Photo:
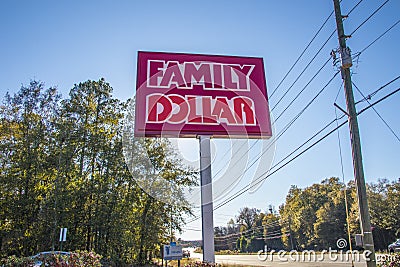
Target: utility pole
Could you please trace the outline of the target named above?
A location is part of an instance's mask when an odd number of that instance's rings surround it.
[[[334,8],[337,26],[338,39],[339,39],[341,62],[341,73],[344,84],[345,94],[346,99],[351,141],[354,172],[359,208],[361,232],[363,236],[363,241],[364,249],[370,251],[371,253],[367,262],[367,267],[376,267],[376,261],[374,245],[369,213],[366,190],[362,159],[360,138],[358,124],[351,79],[350,68],[352,65],[350,49],[346,45],[346,38],[349,37],[344,34],[343,19],[339,0],[333,0],[334,4]]]

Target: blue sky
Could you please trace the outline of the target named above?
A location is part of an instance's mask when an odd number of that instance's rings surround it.
[[[41,80],[48,86],[57,86],[65,98],[74,84],[90,79],[97,80],[103,76],[113,87],[115,96],[124,100],[134,95],[136,76],[136,56],[138,50],[253,56],[264,58],[268,91],[270,95],[333,9],[332,0],[282,1],[257,0],[251,1],[125,1],[0,1],[0,95],[16,92],[22,84],[28,84],[31,79]],[[334,134],[276,174],[266,180],[256,193],[243,195],[221,208],[215,211],[214,225],[223,225],[236,214],[240,207],[249,206],[266,210],[270,204],[277,208],[283,202],[291,184],[304,187],[332,176],[341,176],[337,135]],[[373,182],[380,178],[395,179],[399,177],[400,143],[371,109],[359,117],[366,182]],[[363,53],[353,67],[353,81],[366,95],[399,75],[400,54],[398,48],[400,37],[400,23]],[[345,108],[344,96],[339,75],[285,134],[277,143],[275,161],[279,161],[328,122],[335,118],[333,103],[339,91],[337,103]],[[347,41],[353,53],[359,52],[400,18],[400,1],[391,0]],[[270,106],[274,106],[335,28],[335,22],[332,16],[294,69],[270,99]],[[337,69],[330,62],[298,99],[275,124],[277,131],[281,130],[331,78]],[[272,113],[276,118],[329,57],[330,50],[338,48],[336,33],[303,75]],[[385,1],[363,0],[344,23],[345,31],[348,35]],[[376,109],[399,137],[400,93],[377,105]],[[348,128],[344,127],[340,130],[346,182],[353,179]],[[371,101],[377,100],[400,86],[399,80],[378,93]],[[357,4],[360,0],[342,0],[342,9],[344,14]],[[201,238],[200,231],[186,231],[182,237],[187,239]],[[192,229],[200,229],[200,222],[196,221],[186,227]],[[217,157],[225,153],[222,147],[217,153]],[[360,94],[355,91],[355,99],[361,99]],[[361,104],[356,107],[360,109],[366,105]],[[214,173],[221,167],[216,165]]]

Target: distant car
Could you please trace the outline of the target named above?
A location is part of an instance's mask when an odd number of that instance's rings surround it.
[[[391,252],[399,252],[400,250],[400,239],[399,239],[393,243],[389,245],[388,246],[388,251]]]
[[[60,251],[48,251],[44,252],[41,252],[35,255],[30,257],[30,258],[34,260],[34,267],[38,267],[42,266],[43,263],[42,260],[48,257],[49,257],[54,254],[56,255],[65,256],[69,256],[70,254],[70,252]]]
[[[182,253],[184,258],[190,258],[190,251],[188,250],[183,250],[183,252]]]

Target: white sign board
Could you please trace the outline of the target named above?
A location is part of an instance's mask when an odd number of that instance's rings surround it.
[[[182,259],[183,255],[182,250],[182,246],[180,245],[173,246],[169,245],[164,245],[163,250],[163,259],[166,260],[178,260]]]
[[[67,229],[68,228],[61,228],[60,232],[60,236],[59,240],[60,242],[64,242],[66,241]]]

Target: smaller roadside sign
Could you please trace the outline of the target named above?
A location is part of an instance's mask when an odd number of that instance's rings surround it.
[[[59,240],[60,242],[64,242],[66,241],[67,229],[68,228],[61,228],[60,231],[60,236]]]
[[[173,245],[175,246],[169,245],[164,245],[163,248],[163,259],[166,260],[181,260],[183,256],[182,250],[182,246],[180,245]]]

